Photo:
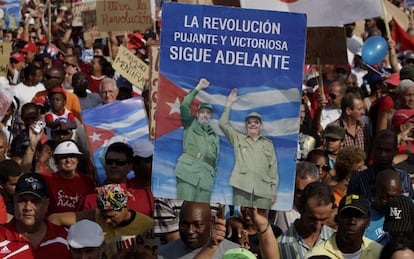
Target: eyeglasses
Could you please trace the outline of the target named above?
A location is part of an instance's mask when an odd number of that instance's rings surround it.
[[[323,165],[315,164],[318,169],[320,170],[322,167],[322,170],[327,171],[329,171],[331,169],[329,165]]]
[[[37,36],[29,36],[29,38],[33,39],[37,39]]]
[[[55,79],[60,79],[60,77],[59,76],[55,76],[47,74],[45,74],[44,77],[46,80]]]
[[[129,162],[126,160],[110,159],[105,159],[105,164],[108,165],[112,166],[114,164],[117,166],[123,166],[127,164]]]

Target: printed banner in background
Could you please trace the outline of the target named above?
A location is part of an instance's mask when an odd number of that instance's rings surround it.
[[[307,21],[308,27],[331,26],[339,26],[363,19],[377,17],[383,15],[381,4],[381,0],[319,0],[270,0],[240,0],[241,7],[246,8],[272,10],[279,11],[303,13],[307,14]]]
[[[114,142],[123,142],[131,145],[141,139],[148,140],[148,123],[141,97],[136,97],[92,108],[82,112],[82,116],[88,141],[90,152],[96,165],[98,179],[101,184],[106,178],[104,170],[104,157],[107,147]]]
[[[166,3],[163,7],[163,28],[161,34],[160,66],[156,118],[156,135],[153,168],[153,192],[156,197],[176,198],[176,177],[173,173],[178,159],[182,152],[183,130],[181,123],[179,107],[183,97],[196,86],[201,78],[206,78],[210,83],[209,87],[199,92],[193,101],[192,109],[194,113],[199,103],[207,102],[213,105],[214,111],[211,122],[214,132],[219,136],[220,146],[217,170],[212,194],[211,201],[232,204],[232,189],[229,182],[234,163],[233,147],[218,126],[218,120],[222,114],[227,97],[233,88],[238,88],[240,97],[232,107],[230,115],[230,124],[238,130],[245,132],[244,124],[246,115],[254,110],[262,115],[264,129],[262,135],[272,140],[277,154],[279,179],[279,187],[276,194],[278,200],[271,209],[288,210],[292,208],[295,171],[295,158],[299,125],[299,110],[301,99],[300,90],[303,74],[306,34],[306,16],[301,14],[223,7]]]
[[[25,19],[25,17],[21,17],[20,12],[20,2],[22,1],[16,0],[4,0],[0,6],[0,21],[1,27],[2,29],[17,30],[19,26],[20,21]]]

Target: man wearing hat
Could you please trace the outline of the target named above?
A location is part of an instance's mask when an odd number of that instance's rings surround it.
[[[219,126],[234,148],[235,163],[230,180],[230,184],[233,188],[233,204],[249,207],[270,208],[276,201],[276,193],[279,183],[279,179],[276,154],[272,140],[261,135],[261,131],[263,127],[261,115],[256,112],[252,112],[246,116],[245,123],[246,133],[236,131],[231,126],[229,122],[230,111],[233,103],[237,101],[238,97],[238,89],[233,89],[229,95],[222,115],[219,121]]]
[[[337,218],[338,226],[338,230],[327,240],[314,247],[304,258],[310,258],[311,256],[326,255],[330,256],[330,258],[343,258],[347,257],[358,258],[370,259],[379,258],[382,246],[374,241],[365,237],[364,236],[364,231],[368,226],[370,221],[369,202],[365,197],[354,194],[350,194],[350,195],[343,197],[339,205]]]
[[[2,258],[59,258],[63,259],[68,258],[72,258],[66,242],[67,232],[63,227],[57,226],[47,221],[45,218],[49,203],[46,183],[42,175],[35,173],[26,173],[20,177],[16,185],[14,203],[15,201],[15,216],[13,220],[5,225],[0,227],[0,251]]]
[[[344,128],[340,126],[333,125],[329,125],[325,128],[324,135],[324,146],[325,150],[328,154],[329,160],[329,164],[330,168],[334,168],[335,162],[339,151],[343,146],[344,139],[346,133]]]
[[[210,122],[213,112],[213,108],[211,104],[203,103],[199,105],[197,113],[195,117],[191,114],[191,105],[193,100],[198,93],[209,86],[209,82],[205,78],[201,78],[197,86],[186,95],[183,100],[180,107],[180,113],[182,124],[184,129],[183,142],[183,152],[179,158],[174,172],[177,182],[177,199],[182,200],[189,200],[203,202],[209,202],[215,179],[217,167],[217,162],[219,154],[219,138],[211,126]]]
[[[21,73],[23,69],[25,64],[25,60],[24,56],[20,53],[16,52],[10,56],[10,61],[8,69],[8,76],[7,76],[11,84],[15,85],[19,83],[21,81],[20,76],[21,78]]]
[[[405,237],[412,240],[414,236],[414,206],[413,201],[409,198],[403,195],[399,195],[390,199],[386,205],[385,212],[385,216],[384,223],[383,227],[384,231],[389,232],[390,238]]]
[[[26,63],[29,64],[31,64],[33,61],[38,51],[38,47],[33,43],[31,42],[27,42],[21,50],[20,48],[20,52],[24,55]]]
[[[81,258],[102,258],[103,253],[105,244],[104,241],[104,236],[102,228],[96,223],[89,220],[85,219],[79,221],[70,227],[68,233],[67,240],[72,256],[72,258],[76,259]]]
[[[70,212],[53,214],[48,217],[50,221],[63,226],[72,226],[78,221],[85,219],[96,222],[102,229],[105,234],[105,253],[108,258],[112,258],[117,253],[130,247],[135,244],[140,244],[148,240],[146,236],[153,227],[153,220],[149,217],[137,212],[133,210],[129,210],[127,205],[128,197],[127,190],[119,184],[108,184],[96,188],[96,199],[97,209],[92,209],[76,212]]]

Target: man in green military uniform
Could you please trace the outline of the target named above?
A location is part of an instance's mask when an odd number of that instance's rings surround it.
[[[205,78],[201,78],[197,86],[186,95],[183,100],[180,107],[180,112],[182,123],[184,129],[183,144],[183,152],[179,158],[174,172],[177,182],[177,199],[204,202],[210,202],[210,199],[216,173],[219,150],[219,138],[210,125],[210,122],[213,111],[212,105],[207,103],[200,103],[196,116],[195,118],[191,113],[191,104],[196,95],[202,90],[208,87],[209,83]]]
[[[276,201],[276,191],[279,183],[279,179],[277,167],[277,159],[272,140],[261,135],[260,132],[263,126],[261,116],[258,112],[253,112],[247,115],[245,122],[246,133],[238,132],[231,127],[229,122],[230,110],[233,103],[237,101],[237,97],[238,89],[233,89],[229,95],[222,115],[219,121],[219,126],[234,148],[235,163],[230,180],[230,185],[233,186],[233,204],[249,207],[270,208]]]

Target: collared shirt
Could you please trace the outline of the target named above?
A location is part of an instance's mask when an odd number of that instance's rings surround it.
[[[344,127],[346,131],[345,138],[343,143],[344,147],[349,146],[354,146],[359,148],[365,152],[366,153],[368,152],[369,144],[369,130],[366,124],[361,120],[357,121],[355,132],[355,136],[351,135],[345,127],[344,124],[342,117],[341,117],[336,120],[329,125],[332,125]]]
[[[336,242],[336,233],[334,233],[329,239],[319,244],[312,249],[304,258],[306,259],[316,255],[326,255],[331,258],[340,259],[344,259],[344,255],[339,249]],[[360,258],[367,259],[378,259],[382,250],[382,246],[376,242],[365,237],[364,236],[361,244],[362,252]],[[280,257],[283,258],[285,257]],[[299,257],[302,258],[304,257]]]
[[[17,232],[14,219],[6,225],[0,227],[0,258],[27,259],[35,258],[37,259],[48,258],[68,259],[72,258],[67,242],[67,230],[60,226],[55,225],[49,222],[46,222],[47,226],[47,232],[40,244],[36,249],[33,248],[29,240]]]
[[[347,190],[347,194],[356,194],[365,196],[369,201],[373,202],[373,190],[375,186],[376,174],[372,165],[368,169],[364,170],[353,175],[349,183]],[[412,200],[414,197],[414,193],[413,189],[411,185],[411,180],[409,175],[404,171],[395,168],[391,168],[399,175],[401,179],[403,189],[403,193],[408,195]]]
[[[302,258],[312,249],[306,243],[302,237],[297,233],[296,228],[294,223],[292,223],[285,233],[281,235],[278,239],[281,257],[279,258],[287,259],[291,259]],[[331,235],[335,232],[335,230],[325,225],[322,226],[321,232],[316,241],[315,246],[324,241],[328,240]]]

